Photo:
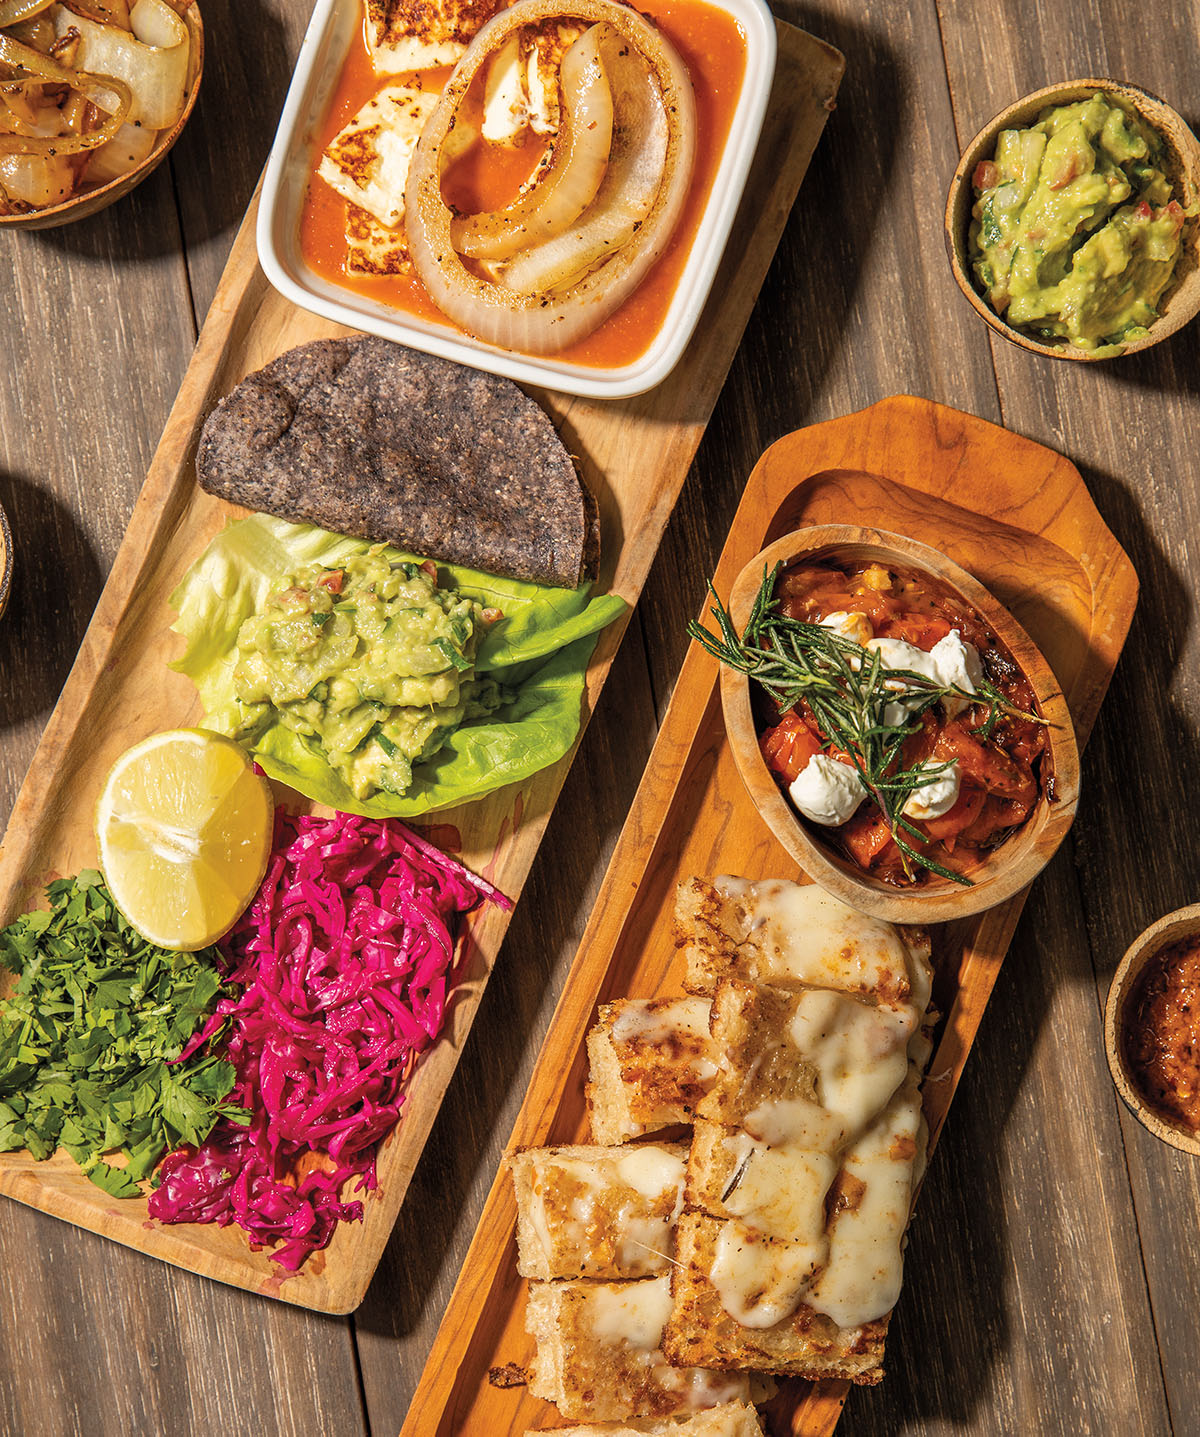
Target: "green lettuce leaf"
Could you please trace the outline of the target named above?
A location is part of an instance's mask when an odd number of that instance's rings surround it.
[[[268,727],[253,745],[254,757],[269,775],[314,800],[342,811],[377,817],[411,817],[468,801],[530,776],[568,753],[579,730],[586,668],[599,631],[627,610],[624,600],[612,594],[589,599],[586,584],[573,592],[507,579],[443,563],[438,570],[462,593],[506,615],[480,643],[475,670],[492,676],[516,697],[494,714],[461,725],[434,756],[416,766],[413,784],[403,797],[382,792],[365,801],[356,799],[314,744],[277,722]],[[173,627],[187,640],[184,656],[173,666],[190,677],[198,689],[209,729],[231,734],[238,725],[232,674],[237,660],[236,637],[243,621],[262,607],[283,578],[309,562],[337,568],[353,553],[366,551],[370,543],[260,514],[231,524],[213,540],[170,598],[179,615]]]

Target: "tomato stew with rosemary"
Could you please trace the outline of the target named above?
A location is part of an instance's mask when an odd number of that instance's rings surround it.
[[[925,841],[906,831],[905,837],[925,858],[964,876],[1027,820],[1040,796],[1039,767],[1047,741],[1041,723],[1003,710],[988,729],[989,704],[979,701],[950,718],[940,702],[921,716],[920,728],[903,742],[902,764],[957,762],[961,787],[955,804],[941,816],[911,823]],[[984,675],[1011,708],[1033,715],[1037,709],[1031,685],[995,632],[956,592],[926,574],[865,561],[842,564],[827,561],[794,567],[780,575],[775,591],[776,609],[786,617],[812,624],[838,612],[865,614],[878,638],[899,639],[927,652],[954,630],[978,651]],[[822,830],[856,865],[882,881],[904,887],[929,879],[929,870],[906,863],[882,809],[869,797],[845,824]],[[759,743],[767,765],[785,791],[817,752],[847,759],[825,736],[805,700],[783,715],[760,690],[756,700],[763,723]]]

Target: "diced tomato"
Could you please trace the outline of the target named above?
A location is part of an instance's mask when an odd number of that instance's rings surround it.
[[[987,796],[983,790],[973,785],[964,784],[954,805],[944,814],[939,817],[922,821],[919,825],[931,840],[943,842],[954,838],[971,825],[978,816],[984,805]]]
[[[765,731],[760,737],[760,749],[769,769],[783,779],[787,786],[796,780],[813,756],[822,751],[819,740],[800,716],[794,711],[784,715],[779,724]]]
[[[1135,217],[1141,220],[1147,220],[1151,218],[1152,212],[1151,207],[1147,201],[1141,200],[1135,207],[1134,211]]]
[[[947,636],[953,628],[945,619],[915,612],[898,614],[880,627],[879,636],[903,640],[927,652],[931,650],[939,640]]]
[[[1063,188],[1083,172],[1083,160],[1078,150],[1073,150],[1066,158],[1064,165],[1061,169],[1048,184],[1049,189],[1055,191]]]
[[[899,854],[886,821],[877,808],[864,806],[837,830],[852,860],[865,869],[883,861],[889,849],[894,850],[898,859]]]
[[[436,564],[431,560],[427,559],[420,564],[419,569],[423,573],[435,584],[437,583],[438,573]]]
[[[1005,799],[993,794],[988,796],[982,808],[970,825],[963,829],[959,836],[965,841],[978,845],[984,844],[998,833],[1023,823],[1032,806],[1032,801],[1028,802]]]
[[[343,588],[344,578],[344,571],[340,569],[330,571],[323,575],[318,582],[319,586],[324,587],[333,594],[340,594]]]
[[[981,192],[994,188],[999,180],[999,171],[997,166],[993,161],[985,160],[978,163],[975,168],[972,182],[975,189]]]
[[[1174,222],[1174,226],[1176,231],[1182,228],[1187,214],[1177,200],[1170,200],[1165,209],[1166,214],[1170,216]]]
[[[995,746],[985,746],[958,720],[952,720],[943,727],[934,748],[934,757],[940,761],[957,761],[961,778],[970,780],[987,791],[1005,798],[1021,801],[1030,793],[1036,794],[1036,782],[1028,766],[1017,762]]]

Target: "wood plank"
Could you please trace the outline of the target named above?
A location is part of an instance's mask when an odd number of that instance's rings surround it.
[[[198,332],[215,294],[236,233],[255,190],[272,141],[301,42],[313,8],[312,0],[253,0],[253,4],[206,3],[202,0],[206,38],[205,72],[197,108],[170,158]]]
[[[722,596],[765,543],[790,530],[867,512],[880,513],[880,525],[937,546],[977,575],[1015,611],[1058,672],[1082,741],[1089,731],[1130,621],[1136,586],[1127,562],[1100,520],[1076,470],[1060,457],[962,414],[901,397],[847,418],[784,437],[756,465],[722,555],[715,584]],[[617,996],[654,997],[681,992],[682,957],[673,940],[672,917],[676,885],[692,876],[733,872],[753,879],[797,872],[749,799],[729,751],[717,691],[717,666],[699,646],[692,647],[509,1141],[515,1147],[586,1140],[583,1039],[599,1003]],[[488,1370],[511,1363],[529,1369],[533,1350],[523,1328],[524,1286],[515,1276],[515,1206],[507,1173],[497,1176],[403,1430],[403,1437],[430,1437],[472,1427],[515,1436],[547,1414],[526,1392],[492,1389]],[[1023,894],[986,913],[934,928],[935,1002],[946,1016],[922,1092],[931,1141],[936,1140],[1024,901]],[[823,1384],[813,1403],[797,1392],[795,1413],[777,1413],[790,1432],[815,1437],[833,1430],[845,1384]],[[964,474],[976,476],[975,508],[960,502]]]
[[[1195,1361],[1195,1316],[1200,1299],[1197,1265],[1178,1256],[1192,1249],[1200,1208],[1200,1177],[1195,1162],[1157,1142],[1123,1111],[1095,1062],[1102,1043],[1101,1007],[1116,961],[1143,925],[1195,897],[1193,806],[1197,797],[1194,735],[1200,704],[1194,681],[1200,650],[1190,617],[1200,597],[1190,537],[1200,523],[1200,458],[1194,441],[1200,419],[1200,329],[1194,324],[1160,346],[1128,359],[1093,366],[1033,359],[999,340],[974,339],[992,347],[1005,423],[1035,437],[1048,436],[1081,464],[1100,507],[1123,542],[1143,579],[1143,606],[1091,755],[1093,795],[1075,832],[1076,868],[1085,911],[1092,972],[1060,951],[1049,955],[1061,977],[1045,1033],[1077,1033],[1075,1069],[1063,1075],[1070,1084],[1091,1084],[1107,1115],[1095,1159],[1085,1150],[1068,1200],[1086,1217],[1085,1185],[1108,1182],[1112,1159],[1128,1162],[1135,1218],[1117,1192],[1108,1199],[1127,1323],[1143,1308],[1140,1290],[1149,1287],[1149,1308],[1131,1336],[1131,1367],[1119,1362],[1103,1385],[1051,1410],[1075,1424],[1082,1410],[1099,1429],[1115,1431],[1149,1386],[1164,1379],[1174,1431],[1191,1431],[1200,1419],[1200,1370]],[[946,61],[962,144],[989,118],[1018,95],[1070,75],[1109,75],[1143,85],[1187,113],[1200,84],[1200,17],[1193,8],[1142,23],[1113,0],[1094,6],[1075,0],[1055,7],[1053,26],[1040,23],[1031,5],[1014,6],[1011,21],[998,36],[983,14],[961,0],[942,0]],[[1077,1313],[1071,1299],[1039,1331],[1049,1350],[1060,1348]],[[1147,1431],[1167,1431],[1168,1416],[1156,1402],[1146,1412]],[[1085,1313],[1085,1328],[1071,1340],[1076,1353],[1101,1334]],[[1082,1274],[1062,1273],[1060,1291],[1072,1293]],[[1151,835],[1150,861],[1138,852]],[[983,44],[990,63],[977,64]],[[1048,1053],[1037,1068],[1049,1074]]]
[[[231,509],[196,486],[192,460],[202,422],[216,400],[245,374],[295,344],[339,331],[293,306],[269,287],[256,264],[252,205],[150,469],[116,564],[18,801],[0,852],[0,912],[9,917],[36,902],[48,875],[94,863],[93,804],[107,770],[126,745],[156,730],[200,721],[201,709],[190,683],[167,666],[178,651],[169,596],[187,568],[230,517]],[[810,37],[784,29],[770,115],[735,234],[712,298],[680,369],[649,396],[607,405],[541,395],[598,499],[606,542],[598,586],[636,600],[720,385],[841,76],[841,57]],[[508,921],[507,913],[491,905],[471,918],[468,961],[444,1032],[423,1058],[407,1090],[404,1120],[381,1147],[378,1188],[360,1224],[341,1224],[328,1247],[292,1277],[249,1248],[237,1229],[149,1223],[144,1198],[118,1203],[102,1195],[62,1153],[40,1165],[21,1154],[0,1156],[0,1190],[46,1211],[211,1277],[324,1311],[347,1312],[359,1304],[377,1263],[468,1031]],[[458,829],[464,860],[518,897],[571,755],[531,779],[437,816]],[[617,621],[601,636],[589,674],[587,704],[594,705],[625,624]]]
[[[134,1253],[14,1203],[3,1204],[3,1281],[0,1285],[0,1431],[22,1437],[123,1437],[127,1434],[256,1433],[268,1437],[348,1437],[366,1432],[350,1327],[279,1303],[268,1303]]]
[[[14,546],[13,592],[0,631],[0,824],[7,822],[11,803],[64,679],[116,551],[153,447],[195,342],[166,165],[120,204],[62,230],[5,233],[8,261],[0,270],[0,305],[15,362],[0,367],[0,501],[9,516]]]

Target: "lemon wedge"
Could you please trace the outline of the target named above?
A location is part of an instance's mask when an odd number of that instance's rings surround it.
[[[131,925],[148,940],[164,948],[191,951],[206,946],[228,930],[253,898],[264,874],[271,846],[273,804],[269,783],[252,768],[251,760],[233,740],[196,729],[159,732],[124,752],[111,769],[96,807],[96,830],[100,865],[114,900]]]

